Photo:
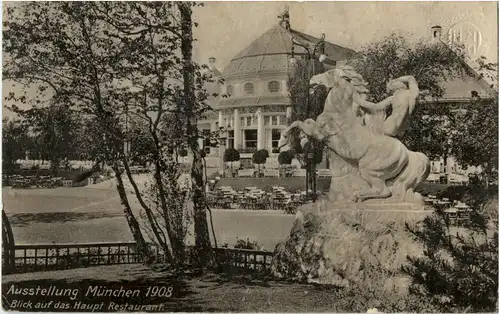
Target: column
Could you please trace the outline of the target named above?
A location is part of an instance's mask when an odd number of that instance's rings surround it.
[[[218,119],[219,127],[223,127],[224,126],[223,115],[222,111],[221,110],[218,112],[219,116]]]
[[[234,137],[234,146],[236,149],[240,148],[241,144],[241,120],[238,109],[234,109],[234,119],[233,123]]]
[[[267,148],[270,154],[271,152],[272,154],[272,126],[271,126],[266,130],[267,132]]]
[[[257,132],[257,149],[259,150],[264,148],[264,121],[262,112],[260,108],[257,111],[257,127],[258,125]]]
[[[286,120],[285,122],[287,125],[292,117],[292,108],[291,106],[287,106],[286,109]]]

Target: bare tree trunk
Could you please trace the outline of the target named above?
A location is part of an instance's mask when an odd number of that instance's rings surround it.
[[[148,246],[141,232],[139,224],[132,211],[128,199],[123,181],[121,177],[121,172],[117,164],[112,167],[115,173],[117,185],[116,187],[119,194],[120,199],[121,203],[124,208],[124,214],[135,241],[136,241],[137,247],[139,253],[144,259],[144,261],[148,262],[152,255]]]
[[[134,179],[131,172],[126,158],[123,158],[123,162],[126,174],[134,190],[137,199],[145,212],[152,231],[156,238],[159,244],[162,248],[164,252],[166,261],[174,265],[175,261],[171,250],[169,246],[169,242],[171,239],[167,239],[160,226],[150,207],[146,204]],[[167,218],[165,218],[166,223],[168,223]]]
[[[192,152],[193,157],[191,173],[192,188],[193,192],[194,222],[196,257],[198,265],[202,268],[211,265],[214,261],[208,226],[206,205],[203,190],[204,189],[202,152],[198,144],[198,137],[197,120],[195,114],[195,109],[196,102],[194,89],[195,79],[194,66],[192,60],[192,43],[193,39],[192,32],[192,12],[190,3],[182,2],[178,3],[181,15],[181,24],[182,34],[181,47],[183,59],[184,106],[188,116],[187,126],[188,144]]]

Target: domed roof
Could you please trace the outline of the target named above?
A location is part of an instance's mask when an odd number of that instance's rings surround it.
[[[301,44],[309,44],[313,46],[320,41],[320,39],[291,29],[286,29],[280,25],[276,25],[264,33],[247,47],[233,58],[228,66],[223,70],[223,78],[247,74],[271,72],[288,72],[289,60],[292,53],[292,37]],[[325,41],[325,53],[328,60],[333,61],[346,60],[355,56],[355,51]],[[306,52],[304,48],[294,45],[294,54],[303,56]]]

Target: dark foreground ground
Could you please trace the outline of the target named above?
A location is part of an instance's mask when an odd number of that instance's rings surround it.
[[[304,284],[270,281],[248,277],[244,275],[229,275],[210,274],[200,275],[186,274],[183,278],[177,277],[166,271],[155,271],[141,265],[122,265],[118,266],[106,266],[51,272],[43,272],[2,276],[2,296],[4,309],[10,305],[10,310],[31,311],[88,311],[107,312],[116,311],[116,306],[131,305],[154,305],[158,307],[142,308],[142,311],[171,312],[169,311],[192,312],[204,312],[208,311],[223,312],[345,312],[346,310],[337,306],[338,299],[334,288]],[[72,301],[71,296],[36,297],[32,296],[13,295],[14,289],[25,288],[52,288],[78,289],[78,294]],[[114,297],[84,296],[90,286],[99,286],[116,289],[140,289],[140,297]],[[163,297],[145,297],[149,286],[150,294],[153,290],[162,291]],[[17,303],[27,306],[23,308],[16,307],[15,300],[25,302]],[[39,307],[45,306],[47,308],[35,308],[39,302]],[[81,310],[84,305],[89,307]],[[134,311],[141,311],[136,307]],[[168,291],[172,291],[170,297]]]

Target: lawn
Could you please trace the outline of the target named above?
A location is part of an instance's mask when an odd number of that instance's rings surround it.
[[[338,307],[338,298],[334,288],[309,284],[292,283],[260,279],[246,275],[226,275],[211,273],[202,275],[189,274],[178,277],[167,271],[156,271],[141,265],[118,265],[94,267],[79,269],[2,276],[2,285],[3,297],[6,293],[12,284],[19,288],[40,286],[45,287],[53,286],[61,288],[79,289],[78,297],[74,300],[68,300],[68,297],[56,297],[46,299],[70,303],[71,308],[77,302],[84,302],[88,304],[98,304],[105,302],[99,312],[108,312],[111,302],[118,304],[163,304],[161,312],[179,311],[184,312],[288,312],[343,312],[347,310]],[[172,296],[160,298],[128,298],[96,297],[91,298],[83,296],[89,287],[97,285],[118,288],[122,286],[126,288],[140,289],[143,296],[148,286],[172,287]],[[24,296],[16,299],[39,301],[36,297]],[[62,311],[52,307],[44,311]],[[7,295],[9,302],[17,298]],[[35,309],[22,309],[26,311],[35,311]]]

